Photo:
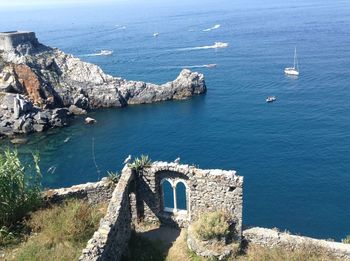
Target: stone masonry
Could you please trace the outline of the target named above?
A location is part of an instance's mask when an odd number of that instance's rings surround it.
[[[186,227],[193,221],[203,212],[208,212],[218,210],[222,210],[231,215],[232,221],[232,230],[235,236],[234,240],[240,242],[242,233],[242,192],[243,178],[236,175],[235,171],[211,170],[202,170],[193,166],[162,162],[155,162],[150,166],[145,168],[138,173],[126,165],[121,174],[120,179],[114,191],[108,207],[107,213],[100,223],[100,227],[89,241],[79,260],[83,261],[100,260],[121,260],[123,253],[125,253],[132,229],[132,222],[144,221],[151,221],[174,225],[180,227]],[[183,182],[186,187],[186,200],[187,210],[177,211],[176,209],[172,211],[165,211],[163,203],[162,183],[165,179],[174,183]]]
[[[232,226],[233,234],[237,236],[236,240],[241,241],[242,221],[242,215],[243,177],[237,176],[235,171],[227,171],[214,169],[210,170],[205,170],[199,169],[193,166],[162,162],[154,162],[151,167],[144,170],[136,181],[138,218],[148,221],[159,221],[162,223],[172,224],[181,227],[186,227],[198,218],[200,214],[218,210],[227,212],[232,217]],[[179,211],[175,210],[171,212],[165,211],[161,186],[163,179],[171,182],[174,186],[180,181],[186,185],[187,211]]]
[[[39,43],[37,38],[36,37],[34,32],[18,31],[11,31],[7,32],[1,32],[0,35],[0,50],[7,51],[15,50],[19,45],[27,44],[28,45],[32,45],[30,46],[35,47],[40,44]]]
[[[123,169],[117,186],[105,179],[99,182],[79,185],[68,188],[49,190],[44,197],[51,203],[56,203],[69,198],[87,199],[92,204],[110,201],[105,217],[100,222],[100,226],[88,243],[79,259],[83,261],[102,260],[120,260],[127,249],[127,245],[132,231],[132,222],[145,221],[165,223],[180,227],[186,227],[196,220],[201,213],[219,210],[223,210],[230,214],[233,220],[232,229],[237,237],[232,240],[239,244],[242,240],[247,244],[255,244],[270,248],[279,247],[290,250],[306,247],[318,251],[322,251],[335,257],[350,260],[350,244],[315,239],[283,233],[276,230],[256,227],[245,229],[242,236],[242,194],[243,178],[236,175],[235,171],[213,170],[202,170],[193,166],[162,162],[155,162],[138,173],[126,165]],[[187,211],[174,209],[170,211],[164,208],[162,185],[164,179],[175,187],[180,182],[186,184],[186,195]]]
[[[72,199],[83,199],[87,201],[92,204],[96,204],[109,201],[115,188],[115,183],[111,182],[106,178],[104,178],[98,182],[82,184],[73,186],[68,188],[52,189],[45,191],[44,196],[47,202],[53,204],[62,202],[63,200]]]
[[[262,246],[268,248],[281,248],[292,251],[296,249],[300,249],[305,248],[317,252],[321,251],[329,255],[346,260],[350,260],[350,244],[346,244],[342,243],[316,239],[308,237],[293,235],[286,233],[281,232],[277,230],[257,227],[249,228],[243,231],[244,241],[249,244],[254,244]]]
[[[131,182],[134,177],[132,170],[125,165],[120,178],[111,198],[105,217],[101,219],[99,228],[88,242],[87,247],[83,250],[79,260],[83,261],[102,260],[120,260],[126,249],[130,238],[132,229],[131,224],[132,223],[129,196],[130,192]]]

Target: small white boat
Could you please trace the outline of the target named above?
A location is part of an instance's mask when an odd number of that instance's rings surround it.
[[[295,47],[294,58],[294,62],[293,67],[289,67],[284,69],[284,73],[287,75],[297,76],[299,75],[299,71],[297,57],[296,49]]]
[[[157,32],[153,34],[153,37],[155,37],[159,36],[159,33]]]
[[[229,46],[229,44],[228,43],[220,42],[215,42],[213,47],[216,48],[225,48]]]
[[[276,101],[276,97],[274,96],[269,96],[266,98],[266,102],[269,103]]]
[[[101,50],[100,55],[102,55],[107,56],[112,54],[113,52],[114,51],[106,50]]]

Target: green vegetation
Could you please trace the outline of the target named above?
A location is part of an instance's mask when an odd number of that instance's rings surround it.
[[[130,167],[133,169],[138,172],[146,168],[151,166],[152,162],[148,155],[141,155],[141,157],[139,158],[135,158],[134,162],[130,164]]]
[[[10,260],[48,260],[48,258],[51,260],[76,260],[81,254],[82,249],[86,246],[87,241],[91,238],[94,232],[98,227],[100,219],[104,215],[106,207],[101,205],[93,206],[84,201],[72,200],[53,207],[34,212],[26,223],[32,232],[32,236],[29,237],[27,241],[22,244],[8,255]]]
[[[172,244],[169,248],[165,248],[157,241],[147,239],[141,234],[134,235],[130,241],[129,248],[129,252],[134,254],[125,260],[133,260],[178,261],[213,261],[213,259],[209,259],[198,256],[193,252],[188,249],[186,241],[186,231],[182,230],[178,238]],[[341,260],[328,255],[321,249],[316,249],[307,245],[293,251],[280,248],[274,248],[270,249],[255,245],[252,245],[243,250],[243,252],[236,256],[228,258],[228,261],[330,261]],[[149,255],[153,259],[146,259]]]
[[[200,240],[210,240],[215,239],[220,240],[226,237],[229,233],[229,216],[225,213],[220,211],[216,211],[210,213],[202,214],[198,220],[193,224],[193,230]]]
[[[34,166],[22,163],[19,158],[16,150],[12,151],[8,149],[1,153],[0,154],[0,246],[10,244],[14,242],[20,226],[19,222],[31,211],[40,206],[42,198],[41,197],[41,174],[39,166],[39,159],[38,155],[33,155],[34,162]]]
[[[342,239],[342,243],[350,244],[350,236],[349,234],[346,238]]]
[[[116,184],[117,183],[118,183],[120,176],[121,175],[117,172],[109,172],[108,170],[108,175],[107,177],[109,181]]]
[[[129,240],[128,252],[124,258],[123,261],[131,261],[135,260],[142,261],[163,261],[165,260],[164,247],[161,241],[153,241],[148,239],[141,236],[135,232],[133,232],[130,241]]]

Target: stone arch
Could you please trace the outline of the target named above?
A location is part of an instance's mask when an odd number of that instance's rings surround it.
[[[176,206],[179,211],[187,211],[188,207],[188,196],[187,198],[188,191],[188,187],[186,182],[182,180],[177,180],[174,185],[175,189],[176,199]]]
[[[190,190],[188,185],[189,179],[185,174],[179,172],[168,170],[162,170],[156,173],[157,180],[157,184],[159,184],[160,198],[159,205],[160,203],[160,210],[165,212],[177,214],[188,214],[189,206],[189,198]],[[172,195],[172,200],[171,204],[168,203]],[[168,192],[170,191],[169,185],[171,185],[172,193]]]
[[[173,212],[175,208],[174,198],[174,192],[173,188],[174,186],[172,181],[168,179],[162,179],[160,185],[161,183],[162,207],[163,211],[169,212]]]

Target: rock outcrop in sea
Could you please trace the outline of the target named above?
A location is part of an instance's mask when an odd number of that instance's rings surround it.
[[[123,107],[129,104],[142,104],[177,99],[185,99],[197,94],[202,94],[206,92],[206,87],[203,74],[184,69],[175,80],[161,85],[136,81],[131,81],[105,74],[99,66],[83,61],[58,49],[49,47],[39,43],[33,33],[23,32],[9,32],[0,34],[0,135],[10,135],[24,133],[40,132],[49,128],[67,126],[72,115],[85,115],[87,111],[104,107]]]

